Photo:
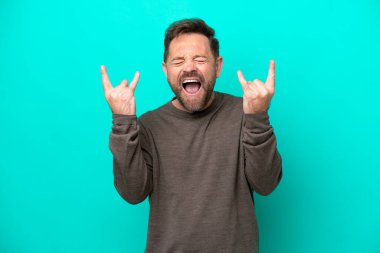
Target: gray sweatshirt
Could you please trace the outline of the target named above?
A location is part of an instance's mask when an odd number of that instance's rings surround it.
[[[211,105],[204,111],[197,113],[187,113],[176,108],[169,102],[157,109],[146,113],[137,119],[136,116],[113,115],[113,124],[109,145],[114,158],[114,184],[120,195],[131,204],[140,203],[149,195],[150,209],[148,235],[145,252],[163,253],[206,252],[250,253],[258,251],[258,230],[253,199],[253,191],[263,195],[271,193],[279,183],[282,175],[282,162],[276,146],[276,138],[267,113],[243,114],[242,99],[223,93],[215,92],[215,97]]]

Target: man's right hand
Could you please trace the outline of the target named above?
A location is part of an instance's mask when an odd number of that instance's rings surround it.
[[[132,115],[136,115],[136,106],[134,92],[136,87],[139,80],[140,74],[137,70],[132,81],[129,85],[127,80],[123,80],[119,85],[114,88],[112,86],[108,76],[107,71],[103,64],[101,67],[102,80],[104,91],[105,97],[111,109],[114,114]]]

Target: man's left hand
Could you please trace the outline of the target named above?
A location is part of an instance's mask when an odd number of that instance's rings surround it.
[[[275,78],[275,63],[273,59],[270,62],[268,74],[265,84],[257,78],[253,81],[246,81],[240,69],[237,73],[239,81],[241,84],[244,93],[243,96],[243,110],[245,114],[250,114],[267,111],[271,100],[274,94]]]

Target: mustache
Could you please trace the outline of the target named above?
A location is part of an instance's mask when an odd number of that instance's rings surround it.
[[[183,72],[179,79],[179,83],[182,84],[185,78],[195,78],[200,80],[203,84],[205,79],[204,79],[203,75],[200,74],[196,71],[191,71],[189,72]]]

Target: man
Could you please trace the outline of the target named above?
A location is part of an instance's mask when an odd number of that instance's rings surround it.
[[[116,189],[125,200],[133,204],[140,203],[149,195],[150,209],[148,236],[145,252],[258,252],[258,231],[253,201],[253,191],[263,195],[271,193],[279,183],[282,175],[282,161],[276,147],[276,139],[267,114],[269,103],[274,94],[275,74],[274,60],[270,62],[268,77],[265,84],[259,80],[247,81],[239,70],[237,74],[244,92],[243,98],[213,91],[216,78],[220,76],[223,60],[219,53],[219,45],[212,28],[199,19],[188,19],[175,22],[166,30],[164,59],[162,67],[176,98],[153,111],[147,112],[137,120],[134,92],[139,79],[138,71],[130,84],[125,80],[114,89],[111,85],[105,67],[101,67],[102,79],[106,98],[113,113],[113,124],[109,145],[114,157],[114,181]]]

